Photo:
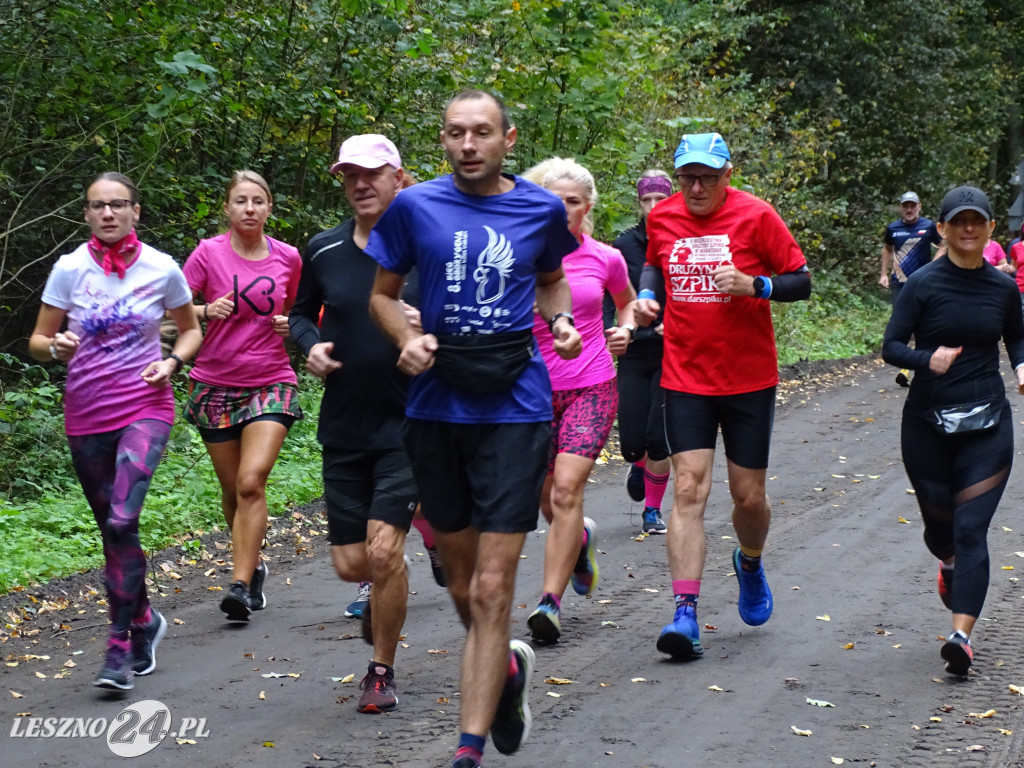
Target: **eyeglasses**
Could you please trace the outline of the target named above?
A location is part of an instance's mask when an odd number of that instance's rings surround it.
[[[113,213],[117,213],[129,208],[133,205],[131,200],[123,199],[115,199],[110,201],[96,200],[87,200],[85,203],[86,208],[95,213],[102,213],[105,208],[109,206]]]
[[[674,176],[683,189],[691,188],[699,179],[702,187],[707,188],[711,188],[715,187],[721,178],[722,174],[702,174],[698,175],[686,174],[677,174]]]

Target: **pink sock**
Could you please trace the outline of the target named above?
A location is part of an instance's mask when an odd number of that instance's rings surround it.
[[[518,673],[519,667],[516,655],[510,651],[509,658],[508,678],[511,679],[515,677]]]
[[[646,467],[647,461],[649,460],[645,457],[633,463],[636,466],[642,469]]]
[[[422,516],[418,515],[412,519],[412,524],[421,535],[423,539],[425,547],[429,549],[434,549],[435,543],[432,529],[427,521]]]
[[[699,595],[700,590],[701,580],[672,580],[672,590],[674,595],[688,594],[693,595]]]
[[[666,490],[669,473],[661,474],[654,474],[649,471],[645,470],[644,475],[644,480],[646,496],[645,503],[646,507],[653,507],[660,510]]]
[[[148,626],[152,621],[152,610],[150,605],[147,605],[146,609],[142,616],[135,619],[131,622],[132,628],[139,628]]]

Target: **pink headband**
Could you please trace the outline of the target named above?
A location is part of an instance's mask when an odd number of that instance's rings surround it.
[[[666,178],[658,176],[646,177],[640,179],[637,185],[637,191],[638,197],[642,197],[647,194],[654,192],[664,194],[669,197],[672,193],[672,186],[670,181]]]

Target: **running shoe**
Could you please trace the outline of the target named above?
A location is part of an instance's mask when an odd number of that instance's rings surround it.
[[[398,700],[393,670],[385,665],[371,662],[366,675],[360,683],[360,688],[363,692],[358,703],[357,711],[361,713],[377,714],[394,710],[397,706]]]
[[[973,658],[973,652],[968,638],[956,630],[949,637],[942,647],[941,656],[946,662],[946,672],[953,675],[966,676],[972,664]]]
[[[518,673],[513,677],[506,680],[491,727],[491,735],[496,749],[503,754],[511,754],[517,751],[527,739],[531,724],[531,716],[528,701],[529,688],[535,664],[535,654],[530,646],[518,639],[510,641],[510,650],[516,657],[518,665]]]
[[[542,644],[551,644],[557,642],[560,636],[560,610],[550,596],[545,595],[535,610],[528,618],[528,625],[532,633],[532,637],[535,642]]]
[[[646,494],[644,479],[644,468],[635,464],[631,464],[625,479],[625,485],[628,496],[635,502],[640,502],[644,501]]]
[[[129,691],[133,688],[134,665],[133,658],[130,651],[125,651],[117,647],[110,646],[107,650],[103,667],[94,681],[94,686],[111,690]]]
[[[445,588],[447,587],[447,580],[443,568],[441,556],[437,546],[427,548],[428,554],[430,561],[434,579],[438,586]]]
[[[651,535],[667,534],[667,526],[661,517],[660,510],[655,507],[648,506],[644,509],[643,516],[643,525],[642,527],[643,533]]]
[[[356,599],[345,608],[344,616],[350,618],[361,618],[364,610],[368,605],[372,587],[372,582],[367,581],[358,583]]]
[[[156,648],[165,636],[168,626],[166,620],[159,612],[152,610],[152,618],[150,623],[142,628],[131,627],[131,643],[133,659],[133,668],[135,676],[144,676],[153,672],[156,666]]]
[[[937,578],[938,593],[942,602],[947,609],[952,611],[952,605],[953,569],[944,569],[940,560],[940,565]]]
[[[220,609],[226,614],[229,621],[248,622],[252,610],[249,595],[249,589],[245,582],[238,580],[231,584],[227,593],[220,603]]]
[[[254,572],[249,585],[249,596],[251,611],[263,610],[266,606],[267,602],[263,589],[268,571],[267,564],[261,561],[259,565]]]
[[[749,572],[744,570],[741,563],[741,550],[737,547],[734,551],[733,560],[734,567],[739,584],[738,610],[742,620],[750,626],[758,626],[767,622],[771,615],[773,607],[773,599],[764,572],[763,564],[759,563],[757,571]]]
[[[571,581],[573,588],[578,595],[590,595],[598,584],[599,576],[599,569],[596,557],[596,524],[592,519],[584,517],[584,529],[586,536],[586,540],[581,549],[571,577]]]
[[[462,757],[452,761],[451,768],[481,768],[481,764],[477,761],[470,757]]]
[[[699,658],[704,652],[699,637],[699,626],[696,615],[695,607],[690,605],[678,605],[672,622],[664,627],[657,641],[657,649],[675,659],[686,660]]]

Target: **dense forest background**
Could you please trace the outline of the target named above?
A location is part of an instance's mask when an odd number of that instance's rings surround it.
[[[274,235],[302,247],[310,235],[347,215],[342,190],[327,171],[341,139],[368,130],[388,134],[400,148],[407,168],[421,180],[446,172],[437,137],[441,108],[450,95],[468,86],[490,89],[508,101],[521,138],[509,165],[516,172],[553,153],[576,158],[594,170],[601,192],[596,235],[609,239],[636,220],[634,180],[645,167],[668,168],[681,132],[717,129],[728,138],[738,170],[734,182],[772,201],[790,224],[815,270],[816,288],[869,292],[877,278],[881,227],[896,216],[895,202],[904,188],[916,189],[932,215],[945,189],[971,182],[988,190],[999,213],[999,236],[1007,240],[1005,212],[1016,191],[1010,179],[1022,153],[1021,105],[1024,88],[1024,13],[1011,0],[790,0],[449,0],[265,0],[259,4],[203,0],[138,1],[0,0],[0,352],[22,353],[52,261],[87,235],[81,213],[84,183],[97,172],[116,168],[134,177],[143,193],[142,238],[183,259],[199,239],[218,231],[222,183],[235,168],[250,167],[266,175],[275,193]]]

